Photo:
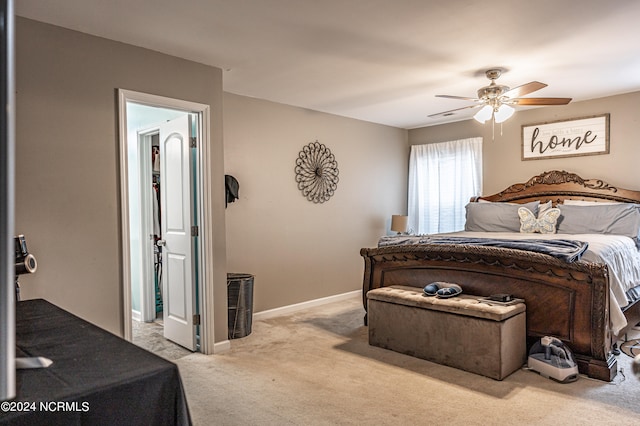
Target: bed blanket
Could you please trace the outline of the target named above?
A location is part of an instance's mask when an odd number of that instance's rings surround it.
[[[552,240],[538,239],[517,240],[505,239],[432,236],[427,235],[415,236],[399,235],[401,236],[385,236],[381,237],[378,243],[378,247],[384,247],[398,245],[441,244],[472,245],[479,246],[490,246],[529,251],[546,254],[566,262],[571,263],[579,260],[588,247],[588,243],[582,241],[563,239],[556,239]]]

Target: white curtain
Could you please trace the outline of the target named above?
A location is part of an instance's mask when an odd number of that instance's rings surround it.
[[[408,216],[408,228],[417,234],[428,234],[463,230],[465,222],[465,207],[472,197],[481,195],[482,187],[482,137],[445,142],[411,146],[409,171]]]

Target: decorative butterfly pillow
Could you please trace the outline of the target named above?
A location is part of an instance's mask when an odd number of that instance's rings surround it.
[[[561,212],[559,208],[551,208],[541,211],[537,218],[532,211],[525,207],[520,207],[518,210],[518,214],[520,218],[520,233],[536,233],[549,234],[556,233],[556,227],[559,216],[560,218]]]

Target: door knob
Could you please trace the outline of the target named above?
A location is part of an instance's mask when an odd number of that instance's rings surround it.
[[[162,239],[160,241],[159,239],[156,243],[157,246],[164,246],[166,245],[166,241]]]

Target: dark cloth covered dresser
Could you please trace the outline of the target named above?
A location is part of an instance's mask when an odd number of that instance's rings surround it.
[[[522,303],[506,306],[496,306],[478,301],[478,296],[462,295],[446,299],[425,296],[421,288],[402,286],[392,286],[372,290],[367,293],[368,311],[369,344],[500,380],[522,367],[526,360],[526,305]]]
[[[46,368],[16,370],[16,397],[12,402],[18,408],[0,411],[0,425],[22,426],[49,425],[101,425],[188,426],[192,424],[186,398],[177,365],[120,338],[42,299],[19,301],[16,306],[16,355],[20,357],[44,356],[54,362]]]

